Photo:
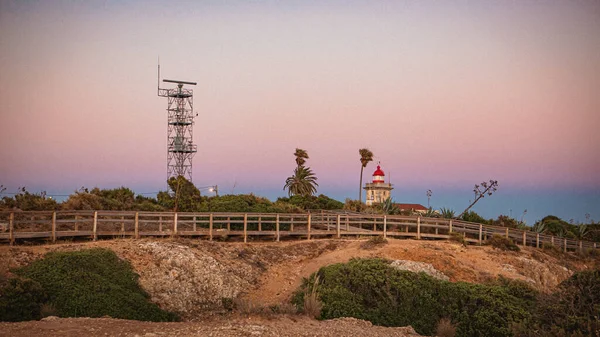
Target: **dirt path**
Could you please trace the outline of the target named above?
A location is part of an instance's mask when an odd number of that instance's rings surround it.
[[[250,316],[230,316],[199,322],[159,323],[124,320],[106,318],[68,318],[64,319],[52,318],[41,321],[36,321],[13,323],[0,323],[0,336],[23,337],[36,336],[53,337],[76,336],[113,336],[146,337],[169,336],[213,336],[217,337],[256,336],[326,336],[335,337],[340,336],[355,337],[372,336],[376,337],[380,336],[415,337],[420,336],[410,327],[389,328],[374,326],[369,322],[351,318],[317,321],[301,316],[276,316],[272,317]]]

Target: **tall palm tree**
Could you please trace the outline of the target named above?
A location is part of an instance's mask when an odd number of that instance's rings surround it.
[[[369,162],[373,161],[373,154],[369,149],[365,148],[361,149],[359,149],[359,151],[361,166],[360,180],[359,189],[359,202],[363,203],[362,202],[362,187],[363,171]]]
[[[314,195],[317,191],[316,187],[318,186],[317,179],[311,169],[303,166],[298,166],[294,171],[294,175],[287,178],[285,185],[283,189],[288,191],[288,195],[291,196],[295,195],[310,196]]]
[[[301,148],[296,148],[294,155],[296,158],[296,162],[298,167],[303,166],[306,161],[306,159],[309,159],[309,157],[306,150],[300,149]]]

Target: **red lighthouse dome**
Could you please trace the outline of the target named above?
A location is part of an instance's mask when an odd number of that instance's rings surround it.
[[[382,183],[386,182],[384,180],[385,175],[384,173],[381,169],[379,165],[378,164],[377,168],[373,174],[373,183]]]

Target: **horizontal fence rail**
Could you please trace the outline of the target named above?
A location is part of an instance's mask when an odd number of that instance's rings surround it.
[[[335,213],[325,211],[297,214],[215,212],[211,213],[177,212],[95,211],[46,211],[0,212],[0,242],[13,244],[18,240],[31,240],[40,239],[55,242],[60,239],[69,238],[80,238],[96,240],[101,237],[112,238],[170,237],[174,236],[206,238],[210,240],[226,237],[241,237],[245,243],[249,237],[258,237],[269,238],[279,242],[282,237],[303,238],[357,236],[377,236],[401,238],[430,239],[450,239],[454,233],[463,234],[466,242],[480,245],[495,235],[500,235],[510,239],[519,245],[540,248],[545,244],[551,244],[565,252],[588,249],[598,249],[600,245],[593,242],[563,238],[524,230],[520,230],[450,219],[432,218],[413,216]]]

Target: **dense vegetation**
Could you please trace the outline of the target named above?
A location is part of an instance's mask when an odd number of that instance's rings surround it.
[[[160,191],[155,198],[137,195],[129,188],[123,187],[112,189],[104,189],[94,188],[90,190],[82,188],[70,195],[68,199],[61,203],[46,196],[44,192],[37,194],[31,193],[22,188],[14,197],[5,196],[0,199],[0,211],[5,210],[39,211],[48,210],[115,210],[160,211],[224,212],[271,213],[301,213],[311,210],[342,210],[375,214],[390,214],[415,215],[411,210],[400,210],[390,197],[380,205],[368,206],[356,200],[346,199],[345,204],[321,194],[317,196],[296,194],[289,197],[280,197],[274,203],[268,199],[250,194],[215,196],[203,196],[198,188],[182,176],[168,181],[171,192]],[[461,216],[461,220],[472,222],[531,231],[572,239],[581,239],[600,242],[600,223],[587,219],[587,224],[577,224],[572,221],[568,222],[552,215],[548,215],[531,226],[505,215],[501,215],[494,219],[486,219],[473,211],[468,211]],[[440,211],[430,210],[422,215],[428,217],[455,218],[455,211],[442,207]]]
[[[137,195],[129,188],[123,187],[112,189],[81,189],[70,195],[68,199],[61,203],[47,197],[43,194],[33,194],[24,190],[12,197],[5,196],[0,201],[0,210],[16,210],[31,211],[54,210],[125,210],[148,211],[175,211],[218,212],[254,212],[277,213],[300,213],[316,209],[331,210],[342,209],[345,204],[321,194],[317,196],[304,196],[298,195],[280,198],[273,202],[266,198],[256,196],[252,194],[244,195],[202,196],[199,190],[190,182],[181,176],[179,179],[172,178],[169,182],[171,189],[177,193],[163,191],[158,193],[157,198],[153,198]]]
[[[567,336],[579,333],[591,335],[599,328],[600,302],[600,276],[597,271],[577,274],[562,284],[560,290],[551,296],[539,294],[523,282],[501,279],[491,284],[484,285],[459,282],[454,283],[435,279],[423,273],[417,274],[392,268],[385,259],[355,259],[345,264],[336,264],[324,267],[307,279],[296,293],[292,302],[301,308],[305,301],[305,294],[310,294],[315,286],[322,308],[319,318],[324,319],[348,316],[368,320],[377,325],[392,326],[413,326],[418,333],[431,336],[440,320],[448,319],[455,325],[458,336],[509,336],[516,335],[529,336],[532,331],[538,331],[540,336],[559,332]]]
[[[0,307],[0,321],[13,321],[37,319],[44,315],[50,314],[62,317],[97,317],[108,316],[116,318],[150,321],[173,321],[178,319],[175,314],[164,311],[149,301],[149,295],[138,285],[138,277],[128,262],[120,259],[112,251],[104,249],[91,249],[75,252],[57,252],[51,253],[27,266],[13,271],[18,277],[5,280],[1,286]]]

